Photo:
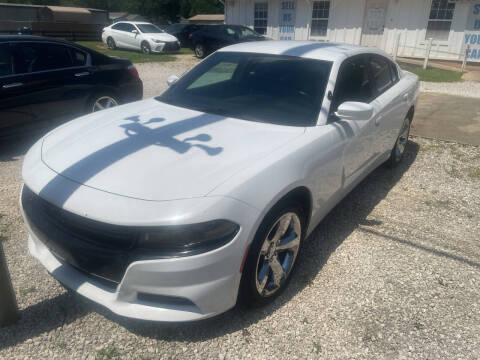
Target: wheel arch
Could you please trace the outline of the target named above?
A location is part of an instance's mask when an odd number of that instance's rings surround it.
[[[263,218],[272,211],[273,211],[279,207],[295,204],[293,205],[300,205],[305,215],[305,230],[306,232],[310,223],[313,205],[313,199],[311,191],[306,186],[302,185],[298,185],[288,190],[277,198],[273,200],[264,213]]]
[[[410,121],[411,122],[412,122],[414,117],[415,111],[415,105],[412,105],[408,111],[406,116]]]

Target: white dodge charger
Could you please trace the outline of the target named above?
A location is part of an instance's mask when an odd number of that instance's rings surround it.
[[[118,314],[134,318],[163,321],[190,321],[212,316],[231,309],[240,299],[250,305],[260,305],[271,301],[287,286],[305,239],[333,207],[357,184],[381,163],[397,164],[402,160],[418,95],[418,77],[402,70],[383,52],[373,49],[328,43],[271,41],[233,45],[216,52],[180,78],[170,77],[170,88],[159,97],[124,105],[76,119],[48,133],[30,149],[24,160],[21,203],[29,234],[29,250],[61,283]]]

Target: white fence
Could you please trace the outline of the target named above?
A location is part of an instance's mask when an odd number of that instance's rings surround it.
[[[467,64],[470,51],[470,46],[471,45],[467,44],[464,51],[461,53],[455,53],[438,50],[434,50],[436,54],[442,53],[451,57],[456,56],[462,63],[461,69],[463,73]],[[425,53],[424,57],[423,69],[427,69],[429,62],[431,58],[432,50],[434,43],[432,38],[429,38],[427,41],[425,49],[424,48]],[[399,52],[401,34],[398,34],[395,40],[394,47],[392,55],[395,61],[397,59]],[[411,47],[405,47],[414,50],[419,50],[419,48]]]

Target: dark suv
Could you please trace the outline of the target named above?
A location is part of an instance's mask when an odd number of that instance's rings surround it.
[[[182,47],[191,47],[192,45],[190,39],[190,35],[195,32],[201,29],[205,25],[175,23],[177,24],[172,24],[167,26],[164,31],[176,37],[180,42]]]
[[[270,40],[269,38],[259,34],[248,27],[237,25],[208,25],[191,35],[191,48],[195,51],[195,55],[199,58],[203,58],[209,54],[223,47],[237,43],[244,42]]]
[[[18,132],[36,127],[45,126],[45,120],[68,120],[83,114],[142,99],[143,94],[143,85],[133,64],[128,60],[109,57],[89,49],[67,41],[35,36],[5,35],[0,37],[0,138],[11,136]]]

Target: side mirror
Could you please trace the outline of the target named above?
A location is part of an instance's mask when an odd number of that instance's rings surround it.
[[[138,31],[135,29],[130,31],[132,32],[130,33],[137,34],[138,34]]]
[[[167,82],[168,86],[170,86],[177,82],[179,79],[179,77],[175,75],[171,75],[167,78]]]
[[[365,103],[357,102],[343,102],[338,108],[335,114],[338,118],[345,120],[351,120],[364,121],[369,120],[373,116],[374,110],[373,106],[369,104]]]

